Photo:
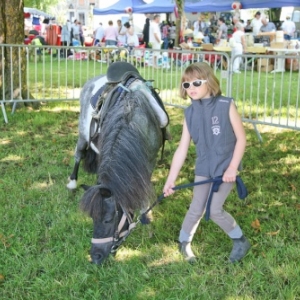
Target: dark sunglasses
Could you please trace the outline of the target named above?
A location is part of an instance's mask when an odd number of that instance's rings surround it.
[[[202,84],[207,82],[207,80],[196,80],[192,82],[184,82],[182,83],[182,87],[185,89],[189,89],[192,84],[195,87],[200,87]]]

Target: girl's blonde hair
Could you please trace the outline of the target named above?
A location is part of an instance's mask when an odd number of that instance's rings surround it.
[[[213,70],[208,64],[203,62],[198,62],[200,63],[194,63],[188,66],[184,72],[181,79],[180,88],[180,95],[183,99],[187,99],[188,97],[187,91],[182,87],[182,83],[187,81],[191,81],[196,79],[207,80],[206,84],[211,96],[218,96],[222,94],[220,87],[219,81],[217,77],[215,75]]]

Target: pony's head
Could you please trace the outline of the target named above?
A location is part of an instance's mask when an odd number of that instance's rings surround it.
[[[110,189],[100,185],[91,187],[83,186],[86,191],[83,196],[81,203],[81,209],[87,213],[93,220],[94,226],[91,251],[90,251],[92,263],[101,264],[108,257],[110,253],[114,253],[129,234],[135,223],[133,223],[133,213],[125,210],[116,200]]]

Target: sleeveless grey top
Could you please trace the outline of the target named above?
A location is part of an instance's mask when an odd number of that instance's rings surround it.
[[[195,174],[199,176],[211,177],[212,178],[223,175],[231,161],[236,142],[236,138],[230,121],[229,111],[232,100],[234,99],[222,96],[218,96],[202,100],[192,100],[192,104],[185,110],[185,117],[188,129],[196,148],[197,156],[195,170]]]

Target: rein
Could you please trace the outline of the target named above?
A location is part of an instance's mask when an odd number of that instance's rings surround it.
[[[213,194],[213,193],[218,191],[220,185],[223,183],[222,176],[212,178],[205,180],[176,186],[172,188],[174,191],[196,186],[209,183],[213,183],[212,187],[210,191],[207,203],[206,209],[206,213],[205,218],[207,222],[209,220],[210,210],[210,206]],[[240,176],[236,176],[236,183],[238,194],[240,199],[244,199],[247,197],[248,193],[247,189],[245,185]],[[142,224],[145,224],[144,220],[146,219],[144,216],[166,197],[164,196],[163,192],[157,199],[141,216],[139,220]]]

